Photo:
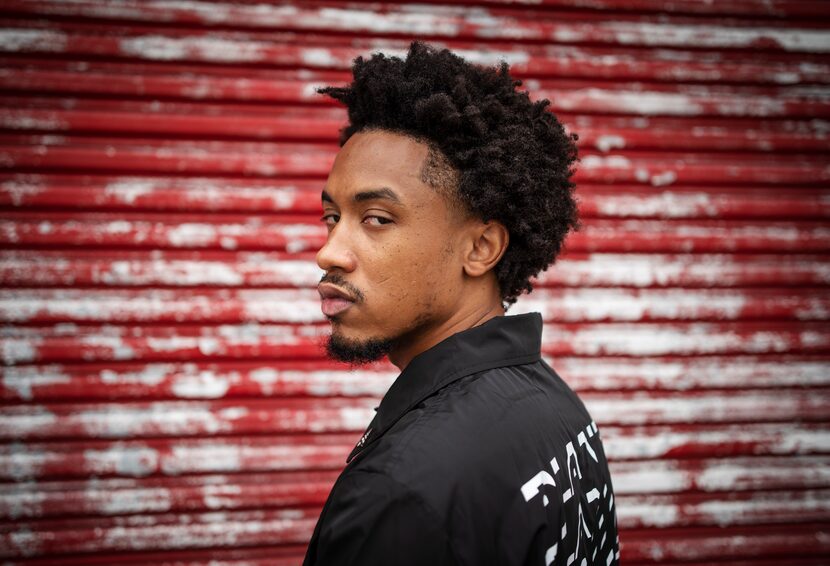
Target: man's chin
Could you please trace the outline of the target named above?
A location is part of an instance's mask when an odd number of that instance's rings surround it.
[[[357,339],[345,337],[340,332],[333,332],[328,338],[325,345],[327,355],[332,359],[354,365],[364,365],[380,360],[390,352],[394,344],[393,339],[383,338],[377,338]]]

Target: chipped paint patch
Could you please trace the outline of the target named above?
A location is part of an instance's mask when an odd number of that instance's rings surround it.
[[[230,376],[217,376],[214,372],[205,370],[194,374],[189,374],[177,375],[174,380],[172,386],[173,393],[178,397],[183,398],[220,398],[224,397],[230,386]]]
[[[160,462],[160,455],[156,450],[146,445],[132,443],[128,444],[117,443],[110,447],[102,450],[93,449],[84,450],[83,455],[85,463],[85,468],[94,473],[103,475],[115,473],[130,477],[145,477],[158,470]]]
[[[207,485],[202,487],[202,496],[204,503],[207,508],[212,510],[219,509],[226,509],[236,507],[238,497],[242,492],[242,488],[238,485],[227,484],[225,485]]]
[[[53,365],[44,367],[18,367],[5,368],[2,373],[2,381],[4,387],[15,392],[20,399],[27,401],[34,400],[33,387],[37,388],[46,387],[59,384],[63,385],[71,383],[71,377],[61,370],[60,366]]]
[[[601,135],[596,138],[595,145],[600,151],[607,152],[613,149],[624,148],[626,145],[625,139],[621,136],[617,135]]]
[[[46,191],[46,189],[41,182],[31,182],[11,180],[3,182],[0,186],[3,192],[9,195],[14,206],[21,206],[32,197],[38,196]]]
[[[69,37],[62,33],[46,30],[36,30],[10,29],[6,29],[0,29],[0,50],[12,52],[41,52],[59,53],[65,51]]]
[[[35,343],[29,339],[25,339],[3,338],[1,347],[4,364],[9,365],[31,362],[35,361],[37,357],[37,349]]]
[[[167,239],[170,244],[175,247],[204,247],[209,245],[217,240],[217,229],[215,225],[204,223],[189,222],[178,224],[167,232]]]

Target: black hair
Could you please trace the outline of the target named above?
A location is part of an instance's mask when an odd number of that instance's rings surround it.
[[[340,132],[341,147],[355,132],[378,129],[404,134],[429,145],[433,164],[449,163],[453,170],[449,175],[427,175],[427,178],[454,179],[453,191],[469,212],[485,221],[496,220],[504,224],[510,235],[509,247],[495,269],[503,302],[508,307],[522,293],[532,291],[531,278],[554,263],[569,230],[581,229],[572,179],[577,158],[576,134],[566,134],[562,125],[547,108],[549,100],[531,101],[527,92],[515,90],[523,82],[510,76],[508,64],[502,60],[495,69],[472,64],[447,49],[437,49],[420,41],[412,41],[405,60],[375,52],[367,61],[360,55],[352,65],[353,81],[344,87],[329,86],[317,90],[347,105],[349,122]]]

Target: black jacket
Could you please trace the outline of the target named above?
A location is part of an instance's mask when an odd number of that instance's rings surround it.
[[[423,565],[523,565],[618,564],[619,552],[612,484],[598,430],[579,398],[540,356],[542,320],[538,312],[524,315],[498,317],[454,335],[415,357],[389,388],[367,430],[350,455],[323,508],[305,558],[304,565]]]

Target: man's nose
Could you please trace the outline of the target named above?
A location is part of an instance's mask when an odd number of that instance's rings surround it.
[[[324,271],[328,272],[334,269],[339,269],[346,272],[353,272],[356,267],[356,257],[349,239],[347,231],[341,230],[341,226],[337,225],[329,232],[327,240],[318,252],[316,256],[316,260],[319,267]]]

